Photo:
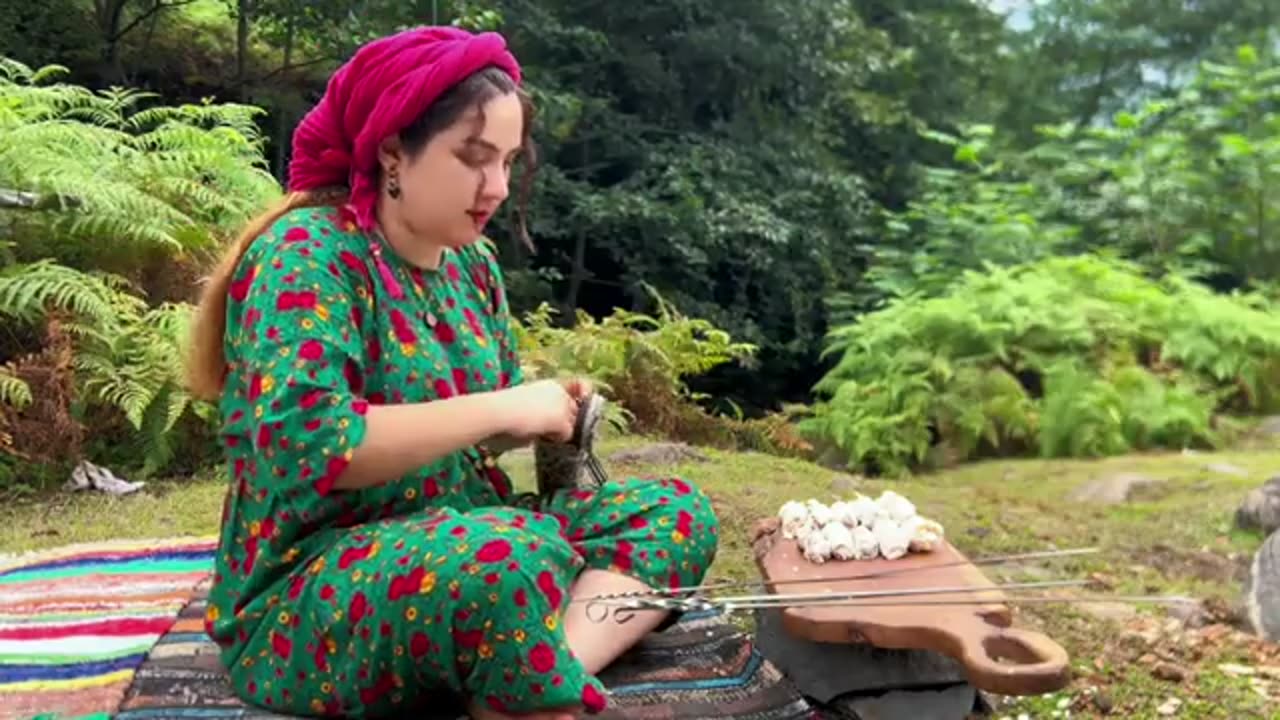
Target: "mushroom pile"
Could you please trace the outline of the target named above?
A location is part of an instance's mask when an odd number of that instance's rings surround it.
[[[823,563],[830,559],[841,560],[897,559],[911,552],[931,552],[944,537],[943,527],[937,522],[919,515],[913,503],[898,493],[885,490],[876,500],[858,493],[852,500],[841,500],[828,505],[814,499],[786,502],[778,512],[784,539],[796,540],[806,560],[816,563]]]

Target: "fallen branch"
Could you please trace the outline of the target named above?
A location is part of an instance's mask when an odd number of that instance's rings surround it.
[[[0,209],[42,210],[75,208],[83,205],[82,199],[73,196],[56,194],[44,195],[23,191],[0,188]]]

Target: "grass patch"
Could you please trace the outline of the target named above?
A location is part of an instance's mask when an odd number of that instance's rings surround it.
[[[1131,456],[1092,461],[1000,461],[970,465],[945,472],[903,480],[858,480],[859,491],[873,495],[890,486],[915,501],[922,512],[942,521],[952,542],[971,556],[1059,547],[1100,546],[1100,555],[1060,562],[1053,570],[1054,576],[1094,573],[1111,582],[1116,593],[1185,593],[1231,605],[1237,601],[1244,565],[1262,538],[1232,528],[1232,515],[1244,494],[1280,470],[1280,450],[1258,450],[1216,454]],[[1224,662],[1257,663],[1257,658],[1229,643],[1204,643],[1179,660],[1189,667],[1188,677],[1179,683],[1155,678],[1150,662],[1139,662],[1117,649],[1124,629],[1068,606],[1035,606],[1019,612],[1020,623],[1048,632],[1072,653],[1078,678],[1069,690],[1047,697],[1021,699],[1000,713],[1049,718],[1069,705],[1072,718],[1101,716],[1088,696],[1095,685],[1108,695],[1114,717],[1158,717],[1156,709],[1173,696],[1182,700],[1177,718],[1280,717],[1280,709],[1264,700],[1246,678],[1225,675],[1216,668]],[[137,496],[59,495],[10,503],[0,511],[0,549],[9,552],[94,540],[215,533],[222,502],[223,483],[213,474],[189,480],[153,483]],[[832,499],[836,473],[802,461],[707,449],[708,463],[688,462],[664,467],[610,468],[614,476],[678,474],[697,482],[714,498],[723,527],[722,547],[709,580],[758,578],[749,548],[751,526],[790,498]],[[1073,490],[1090,481],[1125,471],[1164,481],[1131,502],[1106,508],[1068,500]],[[523,489],[532,486],[531,456],[517,452],[502,461]],[[1049,575],[1050,568],[1020,568],[1017,572],[989,570],[994,580]],[[633,438],[603,441],[600,455],[638,443]],[[1139,608],[1139,615],[1164,623],[1163,610]],[[1210,465],[1230,465],[1244,472],[1239,476]]]

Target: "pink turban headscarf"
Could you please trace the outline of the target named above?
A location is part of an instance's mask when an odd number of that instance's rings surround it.
[[[375,209],[378,192],[378,151],[380,143],[412,123],[444,92],[478,70],[493,64],[507,73],[519,85],[522,73],[503,36],[493,32],[473,33],[454,27],[432,26],[408,30],[367,43],[331,77],[321,101],[304,117],[294,133],[288,187],[292,192],[346,185],[357,225],[367,233],[376,227]],[[378,259],[381,273],[388,280],[389,273]],[[398,294],[398,285],[391,281],[392,294]]]

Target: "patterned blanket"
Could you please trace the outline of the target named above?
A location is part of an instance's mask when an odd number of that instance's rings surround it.
[[[214,547],[213,538],[173,538],[76,545],[15,557],[0,562],[0,719],[45,718],[109,718],[125,696],[135,673],[159,638],[170,628],[177,613],[190,601],[198,582],[208,574]]]
[[[281,716],[245,706],[233,694],[216,654],[217,648],[202,631],[205,595],[214,544],[211,537],[78,545],[0,562],[0,720],[110,720],[222,720],[284,720]],[[610,692],[610,708],[599,720],[673,720],[731,718],[758,720],[802,720],[817,714],[783,675],[757,652],[750,638],[719,614],[690,613],[668,630],[650,636],[601,675]],[[455,706],[418,716],[451,720],[459,715]]]

